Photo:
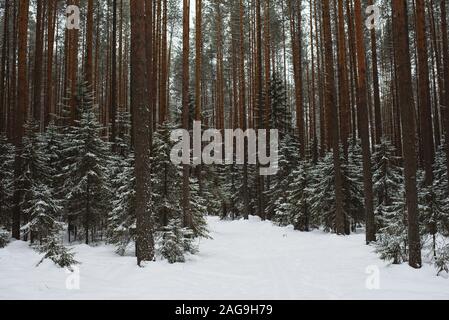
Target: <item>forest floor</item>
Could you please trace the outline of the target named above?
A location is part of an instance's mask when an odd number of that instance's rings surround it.
[[[79,290],[75,278],[48,260],[36,267],[41,257],[23,242],[16,241],[0,251],[0,299],[215,299],[396,299],[449,299],[449,278],[437,277],[435,268],[427,264],[420,270],[415,270],[405,265],[390,265],[380,260],[374,252],[374,248],[364,245],[364,236],[360,234],[347,237],[325,234],[319,231],[308,233],[297,232],[290,228],[281,228],[253,217],[248,221],[221,222],[216,218],[209,218],[209,226],[213,240],[201,240],[200,253],[194,256],[189,256],[186,263],[170,265],[163,261],[149,264],[144,268],[137,268],[135,259],[131,256],[120,257],[115,254],[113,247],[104,245],[93,247],[82,245],[72,246],[79,262]],[[378,289],[375,276],[378,272]]]

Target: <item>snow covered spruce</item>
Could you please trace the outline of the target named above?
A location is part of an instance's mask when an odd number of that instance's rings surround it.
[[[80,120],[71,125],[67,125],[67,118],[62,117],[50,124],[44,133],[39,133],[39,125],[32,120],[27,121],[22,146],[16,156],[20,157],[20,175],[14,180],[14,149],[3,135],[0,140],[0,157],[2,168],[0,176],[0,247],[5,247],[10,239],[14,210],[23,212],[20,222],[21,239],[43,254],[43,259],[50,259],[62,267],[69,267],[78,263],[66,245],[75,243],[96,244],[103,242],[114,244],[119,255],[124,255],[129,251],[134,251],[136,220],[135,213],[135,184],[134,155],[131,145],[130,116],[126,113],[119,114],[118,121],[119,134],[115,143],[104,142],[103,135],[106,129],[98,123],[98,108],[94,105],[92,94],[84,84],[79,89],[81,99],[79,108]],[[155,226],[158,256],[172,263],[185,261],[185,252],[196,253],[198,249],[194,241],[199,237],[208,237],[205,218],[208,203],[200,191],[196,180],[191,179],[191,208],[193,219],[192,229],[183,226],[179,194],[181,169],[170,162],[171,141],[170,130],[174,127],[168,123],[161,126],[155,134],[152,163],[152,183],[154,187],[150,204]],[[20,208],[14,208],[13,202],[15,196],[20,197]]]

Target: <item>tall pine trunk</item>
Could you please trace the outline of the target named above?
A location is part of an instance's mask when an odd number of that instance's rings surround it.
[[[149,124],[151,120],[147,93],[146,64],[147,61],[145,43],[145,10],[143,1],[130,1],[131,27],[131,101],[133,117],[134,146],[135,152],[136,200],[136,207],[135,209],[137,222],[136,227],[136,248],[137,262],[140,267],[142,262],[154,260],[154,247],[153,224],[150,207],[151,196],[150,153],[151,145]]]
[[[357,90],[359,130],[361,134],[363,159],[364,192],[365,200],[366,228],[366,242],[368,243],[376,241],[376,231],[374,215],[373,200],[373,190],[371,164],[371,153],[368,115],[368,111],[366,91],[367,90],[366,79],[366,62],[364,41],[363,32],[364,28],[362,20],[361,4],[361,0],[355,0],[354,9],[356,32],[357,65],[358,67],[358,79]]]
[[[401,115],[402,131],[403,151],[404,171],[406,195],[406,201],[408,218],[409,265],[414,268],[420,268],[422,264],[421,257],[421,247],[418,223],[418,210],[417,195],[416,176],[417,168],[415,132],[415,105],[412,93],[413,91],[411,69],[407,7],[407,0],[392,0],[393,14],[393,33],[396,45],[395,54],[395,59],[397,75],[397,80],[399,84],[398,89],[399,107]]]

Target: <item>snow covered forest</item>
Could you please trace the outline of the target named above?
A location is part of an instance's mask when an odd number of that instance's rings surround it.
[[[83,298],[116,297],[153,298],[448,298],[449,252],[449,45],[447,0],[23,0],[0,0],[0,298],[35,297],[43,290],[47,298],[72,298],[64,288],[67,269],[92,278]],[[243,163],[176,164],[172,161],[175,129],[185,129],[193,135],[194,122],[201,122],[201,130],[278,130],[277,174],[261,176],[262,163],[251,164],[245,148]],[[379,269],[384,293],[368,292],[364,282],[371,265]],[[130,288],[141,281],[157,284],[138,295]],[[184,272],[181,289],[162,280],[179,277]],[[216,290],[209,293],[208,281],[216,284]],[[109,291],[97,289],[107,280]],[[44,290],[35,281],[52,285]]]

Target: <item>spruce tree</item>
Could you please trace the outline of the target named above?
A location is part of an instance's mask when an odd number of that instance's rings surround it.
[[[65,205],[69,220],[83,229],[84,233],[85,243],[89,244],[91,239],[95,239],[94,228],[106,220],[106,215],[110,207],[110,190],[107,177],[108,171],[107,166],[109,163],[109,148],[107,143],[105,143],[101,137],[101,133],[103,129],[98,122],[97,106],[93,104],[93,100],[92,93],[83,85],[81,86],[80,113],[80,120],[76,121],[76,125],[71,128],[70,133],[70,138],[66,143],[63,153],[68,156],[67,160],[68,164],[64,168],[65,181],[64,190],[66,194]]]
[[[275,219],[280,225],[292,224],[296,230],[305,231],[310,231],[311,213],[311,204],[309,200],[312,194],[310,188],[313,183],[312,164],[307,160],[303,160],[300,164],[297,170],[292,171],[285,183],[289,183],[286,189],[286,200],[280,199],[276,202],[276,207],[277,208]]]
[[[117,127],[118,133],[114,147],[114,153],[110,160],[110,166],[109,175],[111,178],[111,189],[113,194],[112,209],[108,215],[107,230],[107,238],[108,242],[116,246],[116,252],[120,255],[124,255],[129,244],[135,240],[136,217],[135,214],[135,183],[134,154],[131,145],[131,126],[129,113],[125,112],[119,112],[117,116]]]
[[[287,222],[280,216],[284,215],[281,213],[283,209],[279,210],[279,206],[283,206],[283,203],[287,202],[287,193],[292,187],[289,185],[292,183],[296,176],[293,172],[297,170],[300,164],[299,150],[299,146],[296,139],[289,134],[284,134],[281,138],[279,147],[278,160],[277,164],[279,169],[275,176],[270,177],[270,188],[265,193],[267,201],[266,209],[268,214],[268,218],[272,218],[282,225]]]
[[[26,233],[30,233],[32,244],[36,241],[41,245],[58,234],[64,229],[61,220],[61,207],[55,198],[51,188],[41,182],[34,182],[28,191],[29,197],[24,205],[24,212],[29,218],[29,222],[21,229]]]
[[[360,140],[349,142],[348,155],[348,161],[342,167],[345,179],[342,180],[347,190],[345,201],[345,206],[347,206],[350,221],[346,221],[346,228],[351,227],[351,231],[355,232],[358,225],[365,221],[363,182],[363,160],[362,149]],[[347,234],[350,230],[346,230]],[[347,223],[350,222],[351,226]]]
[[[404,188],[402,186],[401,189],[396,191],[397,195],[394,196],[391,201],[391,205],[384,207],[381,221],[381,226],[378,231],[378,240],[376,244],[376,250],[380,255],[383,260],[390,261],[394,264],[398,264],[407,261],[408,240],[407,235],[406,212]]]
[[[282,79],[277,73],[274,73],[272,77],[270,92],[271,104],[270,127],[274,129],[278,129],[281,137],[282,137],[288,134],[293,134],[292,115],[288,103],[287,91]]]
[[[335,221],[336,204],[335,191],[334,172],[333,155],[329,152],[322,161],[318,163],[315,173],[316,175],[315,183],[312,185],[311,190],[312,196],[310,197],[311,209],[311,222],[316,225],[324,227],[325,231],[335,231],[336,226]]]
[[[120,255],[124,255],[128,246],[131,241],[135,240],[136,216],[135,215],[135,182],[134,159],[134,155],[131,151],[126,157],[117,156],[116,162],[118,168],[112,181],[114,198],[112,203],[113,208],[108,217],[108,223],[107,232],[108,242],[116,246],[117,250],[115,251]]]
[[[315,225],[324,227],[325,231],[336,231],[336,202],[334,176],[333,154],[329,153],[325,157],[316,167],[314,174],[314,182],[311,187],[310,193],[311,213],[311,220]],[[361,183],[361,174],[357,165],[358,151],[352,150],[353,155],[348,164],[344,158],[344,152],[340,152],[342,187],[343,203],[344,225],[346,234],[350,234],[351,230],[351,223],[354,227],[356,221],[361,222],[361,213],[363,210],[363,197]]]
[[[206,215],[208,215],[207,208],[206,198],[201,193],[199,189],[199,184],[197,179],[191,178],[190,181],[190,194],[192,221],[192,230],[195,237],[205,238],[209,238],[207,226]]]
[[[21,154],[21,174],[17,179],[17,185],[21,190],[21,200],[20,205],[21,209],[24,214],[24,226],[21,227],[24,234],[24,240],[30,239],[33,243],[35,234],[31,228],[31,223],[33,218],[32,214],[34,213],[32,209],[37,202],[41,199],[35,197],[38,189],[41,190],[47,188],[48,181],[51,179],[52,172],[48,164],[48,156],[44,151],[45,142],[41,134],[38,132],[39,128],[38,124],[34,120],[30,119],[25,123],[25,135],[23,139],[23,145]],[[46,191],[47,196],[52,198],[51,191]],[[40,228],[44,229],[45,227]]]
[[[178,218],[174,218],[176,219],[171,219],[167,226],[164,226],[160,235],[160,239],[158,244],[160,255],[170,263],[185,263],[185,252],[196,253],[196,249],[193,244],[192,237],[192,231],[186,228],[182,227],[182,220]]]
[[[172,219],[180,218],[181,212],[180,201],[181,203],[180,192],[180,168],[171,162],[170,154],[175,142],[170,140],[171,131],[176,127],[172,124],[167,122],[159,126],[158,130],[154,133],[153,138],[151,177],[153,189],[152,192],[152,209],[157,229],[167,226]]]
[[[372,157],[373,167],[373,185],[375,196],[375,209],[376,221],[378,232],[378,241],[376,245],[377,251],[382,259],[390,261],[394,264],[399,264],[407,260],[407,233],[406,214],[405,195],[403,175],[403,169],[399,166],[400,160],[396,155],[396,151],[393,145],[387,139],[382,139],[381,144],[377,145]]]
[[[10,230],[10,218],[12,206],[12,196],[14,173],[14,156],[15,152],[12,144],[8,143],[6,136],[2,134],[0,137],[0,228],[5,228],[5,230]]]

